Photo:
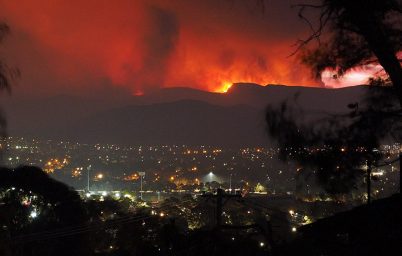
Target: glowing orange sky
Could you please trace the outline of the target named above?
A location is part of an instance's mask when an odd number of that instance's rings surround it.
[[[4,0],[0,2],[1,15],[10,26],[13,32],[5,46],[6,56],[12,63],[20,68],[24,87],[37,90],[58,92],[62,91],[86,89],[92,90],[103,84],[127,88],[134,94],[161,87],[184,86],[211,91],[225,91],[233,82],[250,82],[262,84],[278,84],[316,86],[322,86],[323,82],[312,79],[309,70],[299,64],[298,59],[286,57],[293,51],[292,44],[306,33],[306,26],[298,20],[296,11],[290,8],[291,0],[275,1],[268,1],[266,12],[262,13],[255,1],[204,0],[200,1],[176,0],[167,1],[159,0],[121,0],[111,1],[89,0],[28,0],[10,1]],[[339,82],[333,81],[328,75],[322,79],[327,86],[337,87],[359,83],[366,78],[363,74],[350,76]]]

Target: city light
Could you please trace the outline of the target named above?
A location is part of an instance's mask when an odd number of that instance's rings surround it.
[[[160,169],[152,169],[152,180],[145,181],[145,172],[135,171],[128,169],[119,176],[112,173],[106,167],[102,172],[86,173],[90,181],[91,177],[96,181],[104,180],[110,176],[111,180],[130,181],[137,181],[144,184],[136,184],[138,188],[128,192],[113,191],[111,192],[105,191],[106,187],[99,185],[99,190],[94,190],[95,186],[89,191],[89,185],[81,194],[84,200],[95,199],[99,201],[105,200],[107,195],[111,195],[115,201],[121,198],[129,198],[133,203],[143,193],[154,193],[149,197],[155,199],[155,203],[164,201],[163,193],[181,193],[185,191],[190,193],[199,194],[204,192],[215,194],[215,185],[227,188],[227,193],[232,190],[241,192],[243,188],[232,187],[232,175],[240,175],[233,172],[233,166],[247,166],[258,159],[261,163],[255,165],[259,167],[267,166],[267,162],[277,153],[279,149],[261,148],[241,148],[232,152],[225,149],[218,149],[211,147],[189,147],[185,145],[162,147],[158,146],[138,148],[132,147],[133,158],[122,157],[127,155],[126,151],[118,152],[119,148],[115,145],[99,145],[94,149],[99,148],[104,150],[105,155],[98,155],[98,157],[84,157],[85,162],[77,162],[72,152],[77,148],[83,150],[85,145],[73,144],[73,148],[67,149],[71,151],[62,153],[65,157],[46,156],[36,159],[32,164],[39,163],[43,166],[48,165],[74,163],[74,166],[65,166],[57,175],[65,174],[79,181],[82,177],[85,166],[92,165],[95,158],[101,161],[120,162],[126,164],[135,158],[146,159],[143,155],[148,154],[162,164],[173,166],[176,161],[183,162],[183,166],[174,167],[171,172],[160,176]],[[297,232],[297,227],[314,222],[316,216],[308,215],[300,209],[294,209],[294,205],[288,205],[288,212],[291,223],[290,232]],[[243,172],[242,182],[254,195],[262,193],[261,191],[275,189],[276,183],[267,184],[270,180],[268,176],[266,181],[249,179]],[[385,183],[397,184],[389,178],[389,174],[398,169],[391,165],[381,168],[373,168],[371,175]],[[396,145],[380,150],[391,155],[399,153],[400,146]],[[302,198],[303,202],[324,201],[330,201],[330,197],[321,198],[313,196]],[[385,192],[383,187],[374,187],[372,196],[378,196]],[[170,182],[172,187],[166,190],[158,183],[164,179]],[[255,213],[255,209],[249,208],[243,212],[250,217]],[[162,213],[158,211],[151,213],[162,217],[169,215],[167,210]],[[35,150],[36,145],[28,146],[23,145],[18,151],[28,148]],[[152,189],[145,192],[141,185],[150,184]],[[162,156],[167,157],[171,153],[172,163],[167,160],[160,161]],[[13,161],[19,158],[23,159],[21,151],[18,155],[11,156]],[[288,187],[285,194],[292,197],[293,191]],[[28,213],[29,218],[35,218],[39,212]],[[150,207],[146,202],[141,202],[138,207]],[[339,151],[348,152],[352,149],[339,147]],[[179,157],[185,151],[188,161]],[[276,174],[286,175],[286,172],[278,169]],[[222,156],[220,160],[213,158],[214,154]],[[20,188],[10,187],[10,191],[15,190],[22,191]],[[222,180],[218,173],[228,178]],[[30,202],[29,197],[21,202]],[[310,151],[323,150],[314,148]],[[205,184],[215,182],[221,184]],[[300,172],[302,167],[295,169]],[[262,156],[269,151],[265,158]],[[241,153],[241,158],[236,156]],[[89,150],[87,154],[93,154]],[[388,159],[394,159],[388,155]],[[195,171],[201,174],[195,175]],[[139,151],[139,155],[134,155]],[[207,162],[203,162],[205,157]],[[210,161],[210,165],[206,165]]]
[[[124,198],[127,198],[132,199],[132,195],[128,194],[124,194]]]
[[[206,177],[205,181],[208,182],[217,181],[217,177],[211,170],[211,173],[210,171]]]
[[[95,255],[200,255],[204,256],[299,255],[402,255],[401,209],[402,185],[402,39],[402,0],[323,0],[319,1],[221,0],[188,1],[184,0],[60,1],[0,1],[0,88],[4,94],[0,116],[0,256]],[[11,89],[17,92],[12,98],[6,95]]]
[[[32,218],[36,218],[38,215],[36,211],[37,210],[33,210],[30,214],[31,219]]]

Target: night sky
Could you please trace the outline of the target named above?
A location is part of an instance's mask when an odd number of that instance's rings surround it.
[[[296,8],[290,7],[298,1],[282,0],[266,0],[264,12],[258,1],[228,0],[118,0],[114,1],[98,0],[22,0],[18,1],[0,0],[0,17],[11,27],[11,34],[1,48],[1,52],[7,63],[20,69],[22,76],[16,83],[14,91],[32,96],[39,95],[43,96],[69,93],[74,94],[97,94],[108,93],[112,90],[135,95],[146,93],[158,88],[182,86],[217,92],[224,92],[232,82],[250,82],[262,84],[276,84],[339,87],[364,83],[367,77],[362,70],[347,75],[345,79],[339,82],[326,78],[314,81],[309,70],[295,57],[288,57],[294,50],[296,40],[308,36],[308,26],[298,18]]]

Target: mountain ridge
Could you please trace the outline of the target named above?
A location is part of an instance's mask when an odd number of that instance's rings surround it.
[[[232,146],[269,144],[265,131],[264,111],[268,104],[276,105],[286,100],[290,102],[297,97],[298,106],[310,110],[324,110],[328,112],[340,111],[346,111],[348,103],[355,102],[365,94],[366,88],[362,86],[340,89],[332,89],[297,87],[274,85],[263,86],[244,83],[233,85],[227,93],[212,93],[190,88],[165,88],[146,95],[128,97],[121,100],[117,99],[89,99],[81,97],[57,96],[39,101],[16,101],[3,105],[6,111],[9,127],[9,134],[40,138],[63,139],[91,143],[113,143],[152,144],[160,142],[166,144],[218,144]]]

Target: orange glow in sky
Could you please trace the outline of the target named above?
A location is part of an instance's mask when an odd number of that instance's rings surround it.
[[[321,78],[324,83],[327,87],[337,88],[344,87],[367,84],[370,78],[377,76],[382,69],[382,67],[378,65],[370,65],[370,66],[355,68],[347,72],[341,77],[337,77],[335,71],[327,70],[322,73]]]
[[[215,92],[226,92],[233,83],[242,82],[307,86],[323,86],[323,82],[330,87],[340,87],[363,83],[370,71],[358,71],[347,74],[344,79],[335,81],[330,74],[324,73],[322,81],[313,79],[309,70],[300,64],[298,58],[287,58],[293,51],[292,44],[305,34],[306,26],[298,20],[297,12],[290,8],[291,0],[275,1],[267,5],[266,13],[255,11],[255,5],[248,1],[207,0],[200,1],[165,0],[130,0],[108,1],[88,0],[84,1],[72,0],[0,1],[0,14],[13,30],[6,45],[7,57],[21,70],[24,87],[38,90],[42,87],[47,91],[53,90],[58,93],[62,90],[70,91],[82,88],[91,88],[103,84],[129,89],[133,95],[140,95],[152,89],[163,87],[190,87]]]

